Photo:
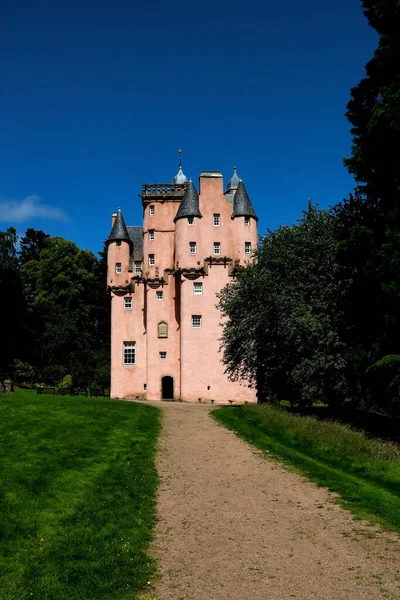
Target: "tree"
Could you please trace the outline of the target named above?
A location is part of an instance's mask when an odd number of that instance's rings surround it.
[[[21,269],[24,279],[32,283],[35,291],[32,305],[41,324],[40,336],[38,340],[40,362],[42,367],[61,365],[68,369],[73,360],[79,360],[80,353],[94,349],[96,345],[95,266],[96,260],[92,252],[81,250],[74,244],[59,237],[48,238],[38,258],[29,261],[23,265]]]
[[[300,402],[304,405],[319,401],[324,401],[333,404],[343,401],[346,391],[344,372],[345,367],[344,348],[337,331],[337,310],[339,291],[336,281],[336,267],[334,256],[336,240],[333,222],[327,211],[318,210],[311,202],[301,218],[293,227],[284,226],[274,231],[269,231],[261,241],[256,263],[245,268],[238,269],[236,280],[219,294],[219,306],[225,319],[221,341],[224,353],[223,359],[230,377],[246,379],[256,387],[259,401],[266,395]]]
[[[400,157],[396,149],[400,142],[400,17],[400,2],[396,0],[363,0],[364,14],[379,35],[378,47],[373,57],[366,65],[366,75],[352,91],[346,114],[352,126],[351,132],[353,139],[351,156],[345,160],[345,164],[357,181],[356,193],[334,207],[332,213],[336,222],[338,241],[336,257],[340,266],[339,276],[342,295],[342,316],[340,331],[342,338],[348,347],[348,378],[353,398],[359,401],[371,399],[371,374],[366,379],[366,372],[374,363],[399,352],[400,318],[399,308],[400,294]]]
[[[17,253],[16,249],[17,235],[15,228],[10,228],[5,231],[0,231],[0,332],[1,336],[0,353],[0,377],[12,369],[12,365],[21,341],[21,326],[23,319],[24,310],[20,278],[17,266]]]

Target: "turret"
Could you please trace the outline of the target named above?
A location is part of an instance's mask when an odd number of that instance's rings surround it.
[[[201,249],[200,222],[202,215],[199,208],[199,196],[191,179],[187,186],[185,193],[175,217],[175,264],[176,268],[199,268],[200,255]]]
[[[231,218],[234,222],[235,254],[234,259],[240,261],[241,265],[250,260],[258,244],[257,217],[242,180],[239,180],[236,191],[233,198],[233,209]]]
[[[129,281],[130,274],[128,272],[132,245],[124,219],[120,209],[113,216],[113,222],[112,229],[107,241],[108,250],[107,257],[107,284],[111,287],[122,286],[126,285]]]

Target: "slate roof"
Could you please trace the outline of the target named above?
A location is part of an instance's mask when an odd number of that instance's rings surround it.
[[[129,236],[121,210],[119,209],[113,226],[110,234],[108,238],[108,243],[118,240],[124,240],[130,242],[131,240]]]
[[[184,195],[174,220],[175,223],[178,219],[190,217],[202,217],[201,213],[199,209],[199,196],[191,179],[188,184]]]
[[[238,175],[237,176],[236,166],[234,166],[234,169],[233,174],[231,178],[227,183],[225,193],[230,191],[231,190],[236,190],[238,186],[240,179]]]
[[[257,217],[246,190],[241,179],[238,184],[237,189],[235,195],[233,199],[233,207],[232,218],[238,217],[240,216],[251,217],[258,221],[258,217]]]
[[[143,254],[143,228],[139,226],[128,226],[127,229],[129,237],[132,243],[133,249],[133,258],[138,260],[142,258]]]

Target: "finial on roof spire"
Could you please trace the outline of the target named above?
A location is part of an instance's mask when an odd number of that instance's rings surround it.
[[[184,174],[182,170],[182,149],[178,149],[179,157],[179,163],[178,172],[176,176],[175,176],[173,180],[173,184],[181,184],[189,182],[187,178]]]

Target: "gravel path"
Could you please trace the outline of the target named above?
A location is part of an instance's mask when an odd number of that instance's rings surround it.
[[[395,534],[355,519],[351,513],[332,503],[333,495],[263,457],[231,432],[216,424],[209,414],[211,407],[177,403],[156,403],[163,411],[164,423],[157,463],[161,479],[158,498],[159,522],[157,526],[153,548],[162,575],[151,590],[159,600],[278,600],[290,599],[351,600],[400,599],[400,538]]]

